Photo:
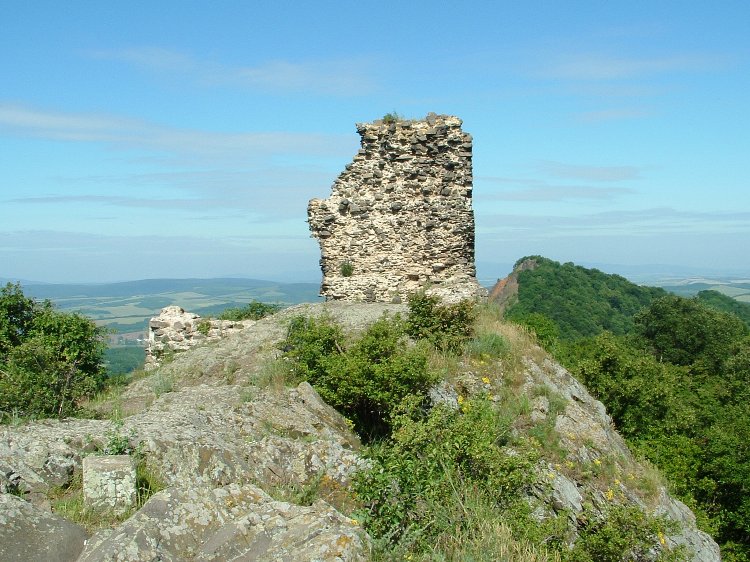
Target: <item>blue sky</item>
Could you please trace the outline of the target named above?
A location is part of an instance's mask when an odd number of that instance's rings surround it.
[[[319,280],[317,243],[310,238],[305,220],[307,200],[328,195],[333,181],[359,147],[354,122],[370,121],[394,110],[407,117],[423,117],[428,111],[458,115],[473,136],[478,275],[485,281],[505,274],[516,259],[529,253],[617,270],[642,265],[684,266],[708,274],[732,270],[749,275],[750,217],[750,2],[254,2],[248,1],[56,2],[4,0],[0,8],[0,277],[59,282],[98,282],[144,278],[240,276],[304,281]]]

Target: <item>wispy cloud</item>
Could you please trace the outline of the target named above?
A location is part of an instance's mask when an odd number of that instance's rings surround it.
[[[613,200],[624,195],[633,194],[635,190],[624,187],[606,187],[586,185],[571,185],[551,184],[542,180],[479,176],[476,183],[493,184],[499,188],[483,189],[479,199],[507,201],[548,202],[558,202],[584,200],[599,201]]]
[[[356,143],[351,136],[308,133],[270,132],[233,133],[175,128],[145,121],[110,115],[60,112],[4,103],[0,103],[0,132],[47,139],[76,142],[97,142],[120,148],[155,151],[189,159],[202,158],[212,162],[219,160],[241,160],[287,154],[325,156],[350,154]]]
[[[544,78],[574,80],[614,80],[674,72],[693,71],[704,71],[713,69],[720,65],[725,65],[727,61],[722,57],[698,54],[694,55],[678,55],[662,57],[638,58],[619,57],[602,54],[574,54],[560,56],[538,71],[538,75]]]
[[[88,55],[95,58],[120,61],[151,71],[179,75],[202,86],[231,86],[266,92],[312,94],[343,96],[356,96],[370,93],[376,89],[376,64],[372,58],[359,57],[318,60],[269,60],[247,66],[233,66],[194,57],[184,53],[156,47],[140,47],[124,49],[91,51]]]
[[[631,180],[638,179],[640,174],[639,168],[633,166],[606,166],[576,165],[552,161],[542,161],[536,166],[537,170],[545,174],[560,178],[589,181],[604,182]]]
[[[635,108],[614,108],[602,110],[593,110],[579,113],[576,118],[583,123],[597,123],[611,121],[630,119],[637,119],[647,117],[654,113],[650,110]]]
[[[305,233],[299,236],[273,237],[272,245],[263,235],[248,237],[226,236],[155,235],[149,236],[112,235],[54,230],[27,230],[23,231],[0,232],[0,262],[13,265],[13,271],[7,272],[10,276],[56,282],[97,282],[165,277],[215,277],[227,274],[239,274],[249,277],[261,275],[266,278],[295,279],[316,279],[319,271],[313,242]],[[116,260],[103,263],[107,256],[117,256]]]
[[[557,215],[479,214],[477,218],[478,226],[487,234],[523,232],[526,238],[541,239],[554,238],[558,236],[580,236],[584,237],[616,235],[625,235],[635,237],[681,232],[695,234],[700,232],[713,233],[750,233],[750,212],[738,211],[727,211],[705,212],[683,211],[665,207],[634,210],[612,211],[567,216]]]
[[[317,168],[302,166],[279,166],[275,167],[261,167],[245,170],[198,170],[140,174],[97,175],[77,177],[55,178],[58,184],[71,187],[65,195],[55,194],[0,199],[1,203],[21,205],[74,205],[78,208],[99,208],[113,207],[152,210],[162,214],[188,214],[190,219],[208,220],[205,211],[217,212],[216,220],[223,220],[238,213],[248,222],[271,221],[292,217],[304,217],[307,201],[315,195],[324,195],[334,176]],[[281,196],[284,204],[279,204]],[[102,191],[111,192],[105,195]]]

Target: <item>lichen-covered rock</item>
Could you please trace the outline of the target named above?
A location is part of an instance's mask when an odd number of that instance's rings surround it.
[[[360,330],[385,313],[405,312],[404,304],[330,302],[291,308],[212,344],[194,348],[129,387],[117,398],[126,414],[119,425],[107,420],[38,421],[16,427],[0,426],[0,484],[7,491],[23,494],[31,503],[2,493],[6,505],[21,503],[35,515],[50,507],[44,496],[51,487],[70,484],[87,454],[106,448],[109,440],[127,438],[132,446],[139,443],[150,468],[159,474],[169,488],[153,497],[139,512],[111,531],[97,533],[85,550],[85,560],[185,560],[188,555],[200,560],[311,560],[355,560],[366,556],[368,539],[351,521],[324,502],[302,507],[272,500],[254,486],[271,491],[317,484],[323,499],[340,506],[354,471],[365,463],[359,456],[359,443],[342,416],[324,402],[307,382],[291,388],[264,379],[264,365],[278,354],[278,345],[287,332],[288,320],[298,314],[331,316],[350,329]],[[433,388],[432,401],[459,408],[459,396],[485,392],[499,401],[487,374],[502,382],[507,374],[528,401],[527,414],[520,414],[512,427],[518,436],[534,427],[553,433],[558,457],[544,457],[538,461],[539,481],[531,498],[536,517],[564,517],[568,545],[575,543],[581,521],[617,502],[672,519],[681,526],[654,549],[685,545],[692,561],[713,562],[720,560],[718,546],[708,535],[698,530],[690,510],[667,494],[658,481],[650,481],[653,492],[645,493],[637,480],[649,476],[614,429],[604,407],[577,380],[537,348],[530,349],[522,362],[511,362],[512,373],[504,362],[462,360],[456,377]],[[172,381],[171,387],[156,394],[154,383],[164,377]],[[139,408],[125,408],[132,400],[140,404]]]
[[[310,506],[300,506],[273,500],[256,486],[232,484],[221,488],[195,487],[187,489],[170,488],[155,495],[132,517],[114,531],[97,533],[88,543],[79,562],[119,561],[130,562],[161,560],[185,560],[222,561],[235,560],[272,561],[347,561],[366,560],[368,549],[367,537],[355,521],[344,516],[323,501],[319,501]]]
[[[34,506],[30,503],[14,495],[4,493],[0,493],[0,560],[4,562],[28,562],[33,561],[56,562],[70,562],[78,559],[88,535],[81,527]]]
[[[313,235],[320,243],[323,279],[320,293],[328,300],[372,302],[401,302],[410,294],[429,285],[430,291],[451,302],[474,297],[483,292],[475,278],[474,217],[472,203],[472,137],[461,130],[461,119],[452,116],[429,114],[425,120],[378,121],[356,125],[361,138],[361,149],[335,182],[330,197],[324,200],[312,199],[308,207],[308,222]]]
[[[136,468],[133,458],[128,455],[117,455],[93,456],[83,458],[83,492],[84,504],[87,508],[99,511],[106,510],[116,514],[122,514],[134,507],[136,503]]]
[[[687,506],[670,496],[660,483],[655,497],[642,498],[634,488],[635,472],[643,472],[643,468],[634,458],[622,437],[618,434],[603,404],[591,396],[584,386],[563,367],[547,358],[540,361],[527,357],[526,361],[527,389],[541,385],[565,400],[565,409],[555,416],[554,427],[559,437],[559,446],[566,451],[570,473],[587,473],[589,478],[607,479],[603,469],[610,471],[608,487],[604,492],[591,483],[577,483],[563,474],[562,467],[544,466],[541,476],[549,488],[544,494],[537,490],[537,497],[547,498],[555,512],[564,511],[570,514],[572,521],[581,512],[585,494],[594,506],[600,509],[615,501],[633,504],[655,516],[663,516],[677,523],[677,528],[665,538],[665,547],[685,546],[689,560],[696,562],[719,562],[721,558],[719,547],[709,535],[697,528],[695,518]]]

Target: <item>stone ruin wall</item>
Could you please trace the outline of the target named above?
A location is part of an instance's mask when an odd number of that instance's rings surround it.
[[[326,200],[312,199],[308,207],[308,221],[313,237],[318,239],[321,250],[320,263],[323,275],[320,294],[328,300],[375,302],[399,302],[423,287],[449,301],[476,297],[484,292],[476,280],[474,246],[475,226],[472,205],[472,137],[461,129],[462,121],[457,117],[431,114],[423,120],[376,121],[356,126],[361,138],[361,149],[333,184],[331,196]]]
[[[187,312],[179,306],[169,306],[162,309],[159,316],[150,319],[148,339],[146,350],[145,370],[153,370],[159,366],[162,358],[165,354],[182,352],[201,343],[217,341],[230,334],[241,330],[255,323],[253,320],[233,321],[210,319],[202,319],[199,315]]]

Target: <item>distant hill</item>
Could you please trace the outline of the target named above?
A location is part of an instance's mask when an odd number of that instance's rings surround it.
[[[498,282],[491,292],[491,298],[503,304],[507,318],[522,318],[534,313],[541,314],[555,322],[559,328],[561,338],[569,340],[594,335],[606,330],[619,334],[627,333],[633,326],[632,317],[655,299],[668,294],[661,288],[639,286],[616,274],[607,274],[595,269],[589,269],[569,263],[564,264],[539,256],[530,256],[518,260],[510,276]]]
[[[563,264],[540,256],[531,256],[518,259],[510,276],[498,281],[489,296],[503,307],[507,318],[518,320],[534,313],[541,314],[553,321],[560,329],[560,338],[568,340],[594,335],[607,330],[619,335],[627,333],[633,326],[632,317],[655,299],[670,292],[685,297],[693,297],[715,310],[735,314],[750,326],[750,304],[737,299],[750,292],[750,284],[739,281],[715,283],[687,280],[682,283],[660,287],[651,287],[638,285],[616,274],[609,274],[568,263]]]
[[[737,301],[750,304],[750,280],[746,279],[737,279],[728,278],[724,279],[687,279],[678,283],[666,281],[657,285],[671,292],[683,296],[694,296],[699,294],[704,291],[714,291]]]
[[[715,310],[734,314],[744,321],[750,327],[750,303],[739,301],[732,297],[715,290],[701,290],[696,296],[697,299]]]
[[[139,332],[145,331],[148,319],[157,314],[161,308],[171,305],[178,305],[189,311],[204,315],[216,315],[225,308],[242,306],[254,300],[262,302],[289,305],[305,302],[316,302],[321,299],[318,295],[319,285],[315,283],[284,283],[264,280],[233,278],[217,278],[213,279],[154,279],[102,284],[33,284],[23,285],[24,294],[37,299],[50,299],[62,310],[77,311],[90,317],[100,324],[122,333]]]

